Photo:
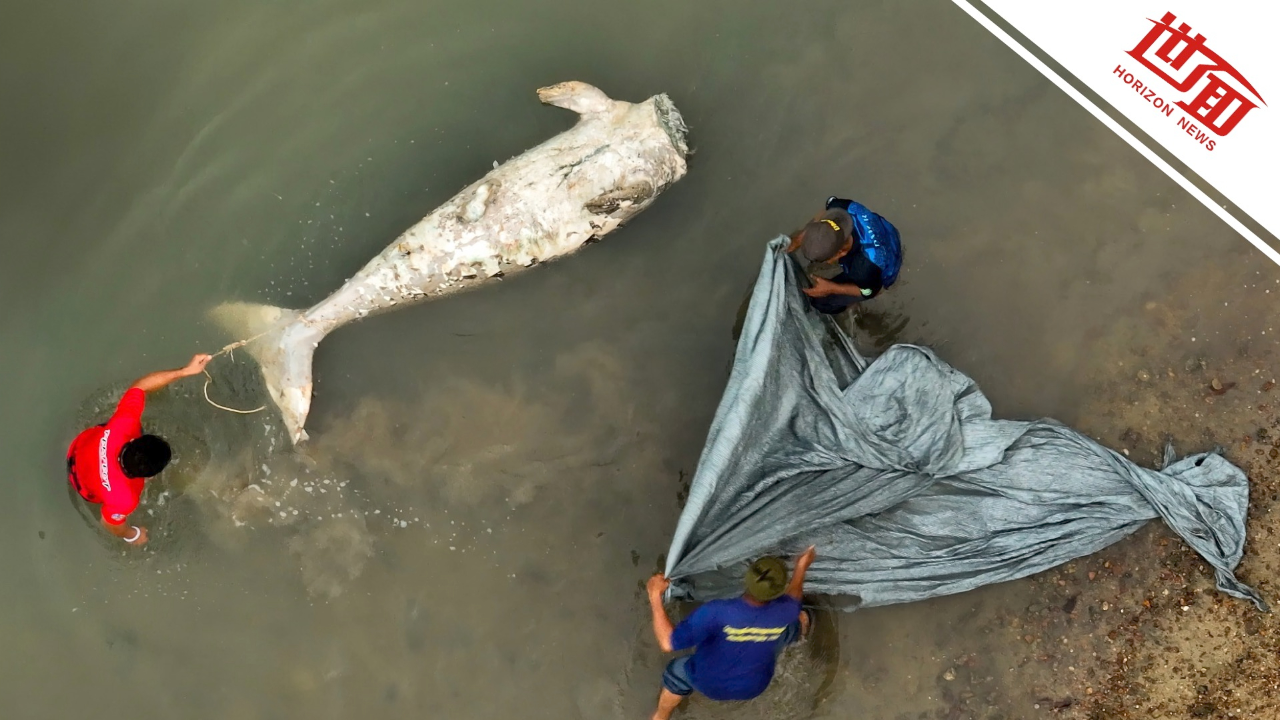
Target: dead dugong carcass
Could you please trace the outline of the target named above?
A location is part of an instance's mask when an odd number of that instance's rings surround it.
[[[313,350],[324,337],[342,325],[374,313],[464,290],[490,279],[566,255],[607,234],[649,206],[664,189],[686,175],[688,150],[684,120],[666,94],[635,104],[611,99],[598,89],[582,82],[567,82],[537,90],[541,101],[579,113],[577,125],[498,167],[414,225],[329,297],[305,311],[248,303],[226,303],[210,311],[216,322],[239,338],[257,337],[247,348],[260,365],[266,385],[295,443],[307,439],[304,427],[311,403]]]

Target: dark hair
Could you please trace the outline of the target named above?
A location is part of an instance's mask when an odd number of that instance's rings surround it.
[[[164,439],[154,435],[143,435],[124,444],[119,456],[120,466],[125,475],[132,478],[149,478],[159,474],[169,464],[172,454],[170,446]]]
[[[825,212],[819,219],[809,222],[801,231],[801,242],[800,249],[807,260],[814,262],[828,262],[837,256],[849,241],[851,236],[852,220],[848,213],[842,210],[835,209]]]

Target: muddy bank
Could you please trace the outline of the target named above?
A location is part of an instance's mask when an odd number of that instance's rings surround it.
[[[1166,717],[1179,718],[1269,717],[1280,713],[1280,621],[1214,589],[1212,570],[1159,521],[1153,521],[1131,537],[1103,551],[1030,578],[910,606],[872,609],[841,618],[841,669],[823,717],[846,717],[850,711],[877,718],[1003,719],[1049,717],[1098,719]],[[1280,494],[1280,350],[1271,339],[1270,308],[1280,286],[1272,267],[1227,272],[1205,268],[1172,284],[1198,291],[1148,298],[1096,323],[1078,413],[1060,419],[1146,466],[1157,466],[1166,442],[1172,442],[1180,455],[1219,448],[1250,476],[1249,542],[1237,574],[1275,606],[1280,555],[1274,509]],[[900,337],[902,326],[891,316],[865,311],[846,320],[860,335],[861,345],[875,353]]]
[[[1152,523],[1134,537],[1101,553],[1033,579],[1034,598],[1022,613],[1008,613],[999,621],[1004,634],[1026,644],[1020,660],[1033,668],[1041,706],[1088,718],[1209,717],[1269,717],[1280,713],[1280,623],[1274,613],[1264,613],[1215,591],[1211,569],[1160,523]],[[1181,453],[1219,448],[1248,474],[1251,486],[1247,547],[1237,574],[1260,590],[1273,606],[1276,601],[1275,573],[1280,561],[1275,510],[1280,491],[1280,392],[1275,391],[1280,359],[1268,318],[1272,299],[1280,289],[1269,270],[1231,278],[1214,272],[1199,294],[1147,301],[1141,312],[1098,340],[1107,362],[1081,414],[1080,427],[1144,464],[1154,464],[1165,442],[1173,442]],[[1208,303],[1232,309],[1235,328],[1206,324],[1199,308]]]

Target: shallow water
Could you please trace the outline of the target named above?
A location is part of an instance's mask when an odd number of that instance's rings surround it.
[[[0,531],[5,643],[0,681],[10,717],[256,718],[435,717],[642,717],[651,706],[663,661],[650,640],[640,583],[659,565],[731,361],[735,315],[769,238],[794,227],[832,193],[860,199],[895,222],[908,245],[904,277],[859,320],[867,347],[893,340],[928,343],[980,382],[1001,415],[1075,417],[1106,358],[1091,342],[1153,298],[1194,292],[1195,267],[1262,263],[1266,260],[949,3],[809,2],[802,11],[761,3],[461,3],[330,0],[189,5],[133,0],[108,6],[9,2],[0,16],[0,248],[4,448],[12,466],[0,492],[11,517]],[[179,440],[179,464],[148,492],[154,538],[146,552],[125,553],[93,532],[68,496],[60,467],[66,442],[132,378],[227,342],[204,318],[206,308],[233,298],[302,306],[323,297],[404,229],[492,166],[572,124],[570,114],[537,104],[534,88],[566,79],[584,79],[625,100],[667,91],[690,123],[695,153],[689,175],[628,227],[579,255],[477,292],[375,318],[334,334],[318,351],[311,444],[302,458],[276,452],[284,440],[267,415],[236,416],[209,408],[193,380],[154,400],[147,419]],[[938,601],[841,617],[839,670],[817,713],[829,717],[912,718],[950,706],[936,690],[947,652],[986,647],[974,617],[1024,601],[1015,583]],[[210,392],[236,408],[258,405],[258,385],[246,362],[218,359]],[[1200,315],[1201,344],[1238,323],[1229,306]],[[1019,695],[995,678],[993,706]]]

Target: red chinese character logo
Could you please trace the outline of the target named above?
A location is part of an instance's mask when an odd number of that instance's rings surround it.
[[[1184,100],[1175,104],[1204,124],[1206,128],[1218,135],[1225,136],[1239,123],[1248,112],[1264,102],[1261,96],[1237,70],[1206,46],[1204,36],[1198,33],[1193,36],[1189,25],[1184,22],[1174,28],[1175,14],[1166,13],[1139,43],[1128,54],[1180,92],[1189,93],[1204,80],[1204,85],[1190,102]]]

